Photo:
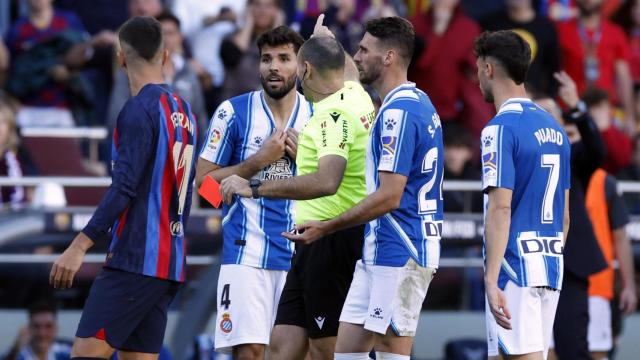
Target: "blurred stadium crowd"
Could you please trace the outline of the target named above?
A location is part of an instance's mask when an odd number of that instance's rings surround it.
[[[192,107],[203,135],[216,105],[229,98],[260,87],[258,73],[259,53],[255,41],[260,34],[281,24],[290,25],[308,39],[319,13],[326,14],[325,22],[349,53],[355,53],[367,19],[397,15],[410,19],[416,30],[416,50],[408,78],[429,95],[443,121],[445,140],[445,180],[480,180],[478,140],[481,129],[496,111],[484,102],[477,83],[473,40],[484,30],[515,29],[532,47],[532,62],[527,85],[533,98],[556,99],[563,110],[571,108],[554,73],[564,70],[575,82],[577,91],[601,136],[605,149],[601,167],[621,180],[640,181],[640,0],[222,0],[0,0],[0,176],[14,178],[26,176],[108,176],[110,167],[111,135],[118,113],[130,95],[127,76],[116,64],[117,28],[131,16],[154,16],[161,22],[170,59],[165,68],[165,79]],[[64,192],[20,186],[1,186],[0,199],[3,215],[36,205],[96,205],[103,193],[103,188],[66,188]],[[481,193],[445,192],[444,206],[447,213],[482,213]],[[480,269],[467,269],[468,309],[484,309]],[[640,194],[631,193],[623,195],[630,214],[640,215]],[[469,249],[442,248],[453,255],[480,256],[479,243]],[[441,293],[432,290],[431,302],[446,302],[450,295],[444,288]],[[451,280],[444,271],[438,279]]]

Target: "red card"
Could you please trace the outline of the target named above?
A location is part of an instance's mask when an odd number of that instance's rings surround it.
[[[206,176],[198,192],[203,198],[216,208],[218,208],[222,202],[223,198],[220,191],[220,184],[216,180],[209,176]]]

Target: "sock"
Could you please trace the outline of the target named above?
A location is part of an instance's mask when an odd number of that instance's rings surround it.
[[[334,360],[369,360],[369,353],[367,352],[363,352],[359,353],[334,353]]]
[[[376,360],[410,360],[410,356],[408,355],[403,355],[390,353],[384,352],[376,352]]]

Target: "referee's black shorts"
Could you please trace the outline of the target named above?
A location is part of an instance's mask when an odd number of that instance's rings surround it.
[[[364,224],[340,231],[320,239],[308,245],[297,245],[292,261],[292,267],[288,274],[280,300],[275,325],[293,325],[305,328],[310,339],[337,336],[340,314],[352,280],[356,262],[361,259],[364,235]]]

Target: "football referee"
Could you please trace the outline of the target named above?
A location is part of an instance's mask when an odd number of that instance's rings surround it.
[[[314,36],[301,47],[298,54],[298,75],[306,98],[314,103],[314,114],[298,136],[297,176],[287,179],[261,182],[255,180],[250,183],[245,179],[233,176],[222,181],[222,191],[226,201],[230,201],[232,196],[298,199],[296,203],[296,223],[301,224],[307,221],[332,219],[353,206],[365,197],[365,154],[374,113],[374,106],[369,96],[359,83],[345,79],[345,53],[339,42],[330,36]],[[270,345],[269,359],[302,359],[309,349],[313,359],[333,359],[333,355],[341,310],[351,282],[356,262],[361,258],[364,234],[364,226],[357,226],[329,235],[325,240],[306,245],[298,244],[280,301]],[[318,24],[322,27],[320,18]]]

